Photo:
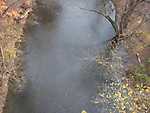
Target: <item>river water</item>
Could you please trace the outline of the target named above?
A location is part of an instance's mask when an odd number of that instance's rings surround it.
[[[103,4],[102,0],[54,0],[56,1],[48,0],[44,0],[41,2],[45,2],[45,6],[37,5],[35,11],[38,18],[38,22],[35,26],[27,24],[25,35],[27,40],[24,59],[25,63],[24,69],[27,80],[26,88],[20,93],[15,95],[9,99],[8,109],[7,113],[79,113],[83,110],[87,111],[87,113],[105,113],[103,110],[105,106],[98,106],[94,105],[91,101],[97,94],[97,84],[103,81],[102,72],[97,68],[96,61],[96,55],[98,55],[101,49],[103,50],[106,40],[112,37],[114,33],[111,24],[103,17],[93,12],[89,12],[80,8],[95,9],[99,10]]]

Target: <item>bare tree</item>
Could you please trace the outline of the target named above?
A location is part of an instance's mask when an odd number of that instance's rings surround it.
[[[111,18],[111,17],[107,12],[107,11],[103,11],[92,9],[88,9],[80,8],[82,9],[94,12],[101,15],[107,19],[111,24],[114,29],[115,33],[115,36],[110,40],[111,44],[115,46],[118,42],[118,41],[123,40],[128,37],[131,37],[129,36],[133,34],[132,33],[130,34],[125,31],[127,31],[130,20],[130,18],[135,11],[136,8],[143,3],[145,3],[149,4],[150,2],[150,0],[105,0],[106,4],[111,1],[114,5],[114,9],[116,13],[115,20]],[[123,8],[122,6],[120,10],[120,5],[118,9],[118,4],[115,3],[118,3],[119,1],[122,5],[123,4]],[[140,21],[139,25],[136,26],[139,27],[144,21],[141,22]],[[143,20],[144,20],[145,16],[143,16]],[[106,7],[104,8],[107,10]],[[122,1],[123,3],[121,3]]]

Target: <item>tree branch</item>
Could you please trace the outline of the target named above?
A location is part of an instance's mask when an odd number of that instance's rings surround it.
[[[106,20],[107,19],[111,24],[116,34],[117,34],[119,30],[118,29],[117,23],[109,16],[104,14],[103,13],[93,9],[80,8],[80,9],[88,11],[97,13],[98,14],[103,16],[103,18],[104,16]]]

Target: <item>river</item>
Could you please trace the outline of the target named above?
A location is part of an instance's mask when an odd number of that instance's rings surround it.
[[[105,113],[103,110],[105,106],[98,106],[94,105],[91,101],[97,94],[97,83],[103,81],[103,77],[101,75],[101,71],[97,67],[96,61],[96,57],[100,51],[104,49],[104,45],[106,44],[106,40],[110,39],[114,33],[113,29],[110,23],[103,17],[93,12],[87,11],[80,8],[95,9],[99,10],[103,4],[102,0],[54,0],[56,1],[48,0],[42,0],[45,2],[46,8],[40,5],[37,5],[38,10],[35,11],[38,18],[38,22],[35,26],[27,24],[25,35],[27,39],[26,43],[24,61],[25,61],[24,70],[27,79],[27,83],[25,89],[21,93],[13,95],[13,98],[10,98],[9,101],[7,113],[79,113],[83,110],[87,111],[87,113]]]

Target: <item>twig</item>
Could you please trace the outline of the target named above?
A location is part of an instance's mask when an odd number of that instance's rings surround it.
[[[137,60],[139,64],[142,64],[141,60],[140,55],[139,53],[136,53]]]
[[[0,49],[2,57],[2,63],[6,62],[5,61],[3,49],[0,45]]]
[[[2,60],[3,68],[6,69],[5,60],[4,52],[2,47],[0,45],[0,49],[2,56]]]
[[[27,17],[28,15],[32,10],[31,8],[26,11],[25,12],[25,13],[18,18],[16,19],[19,21]]]
[[[0,45],[0,50],[2,58],[2,64],[3,68],[7,69],[6,68],[5,64],[4,53],[2,47]],[[4,76],[4,73],[2,72],[0,80],[0,87],[2,84],[2,80]]]

